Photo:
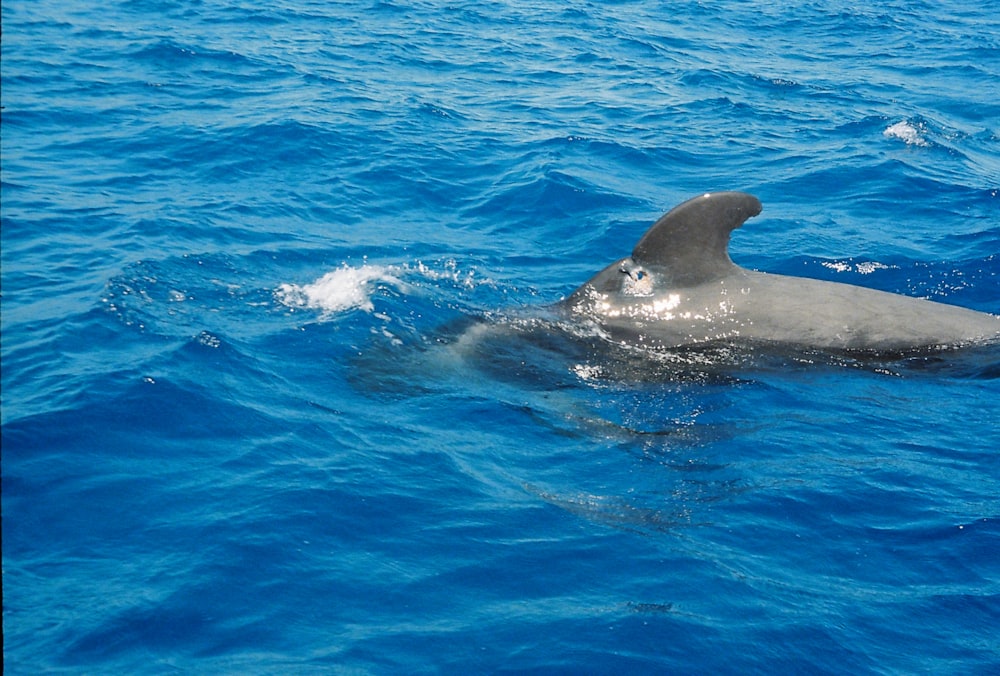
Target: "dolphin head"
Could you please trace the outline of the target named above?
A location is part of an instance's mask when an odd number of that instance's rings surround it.
[[[731,273],[735,267],[728,254],[729,233],[748,219],[760,213],[763,207],[757,197],[739,192],[704,193],[674,208],[655,222],[634,247],[631,256],[619,260],[605,268],[573,293],[566,302],[576,307],[582,299],[597,296],[610,301],[661,294],[676,289],[698,286],[717,280]]]

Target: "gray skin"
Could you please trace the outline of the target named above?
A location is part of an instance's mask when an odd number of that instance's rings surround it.
[[[897,351],[991,343],[1000,341],[1000,317],[950,305],[845,284],[752,271],[733,264],[727,252],[731,232],[763,209],[757,197],[736,191],[703,194],[679,205],[658,220],[640,240],[631,255],[608,266],[559,304],[572,318],[592,320],[614,340],[657,348],[667,348],[717,341],[751,341],[776,342],[830,350]]]

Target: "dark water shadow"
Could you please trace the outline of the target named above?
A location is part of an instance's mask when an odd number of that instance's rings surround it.
[[[817,391],[809,383],[815,379],[895,379],[994,380],[1000,372],[1000,345],[983,345],[952,349],[937,348],[893,354],[827,351],[770,343],[714,343],[669,350],[652,350],[612,341],[590,326],[565,322],[556,316],[538,314],[464,316],[426,335],[415,333],[404,340],[382,341],[376,336],[352,363],[351,378],[365,396],[405,406],[416,398],[420,416],[432,405],[441,413],[431,425],[462,426],[468,435],[482,431],[485,456],[475,455],[476,467],[498,465],[494,470],[543,501],[596,524],[654,537],[715,522],[715,507],[759,488],[750,462],[740,455],[752,438],[766,438],[768,421],[753,413],[755,404],[784,400],[794,414],[808,416],[812,404],[797,399]]]

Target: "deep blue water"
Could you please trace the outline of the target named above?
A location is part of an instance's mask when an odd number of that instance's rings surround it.
[[[707,190],[740,189],[759,195],[765,211],[733,236],[733,259],[756,269],[847,282],[998,313],[1000,301],[1000,19],[982,2],[358,2],[207,0],[79,2],[4,0],[2,11],[2,462],[4,669],[9,673],[587,672],[996,673],[1000,665],[1000,363],[995,350],[880,360],[772,355],[717,367],[705,357],[658,370],[649,360],[607,360],[541,342],[499,343],[472,355],[454,349],[455,326],[555,302],[630,247],[663,210]]]

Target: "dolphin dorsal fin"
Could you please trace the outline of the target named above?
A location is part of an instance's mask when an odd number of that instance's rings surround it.
[[[739,192],[704,193],[677,206],[664,215],[643,235],[632,252],[632,259],[641,265],[658,267],[666,273],[673,284],[687,286],[705,283],[724,276],[734,266],[728,254],[729,234],[749,218],[758,215],[762,209],[760,201],[750,194]]]

